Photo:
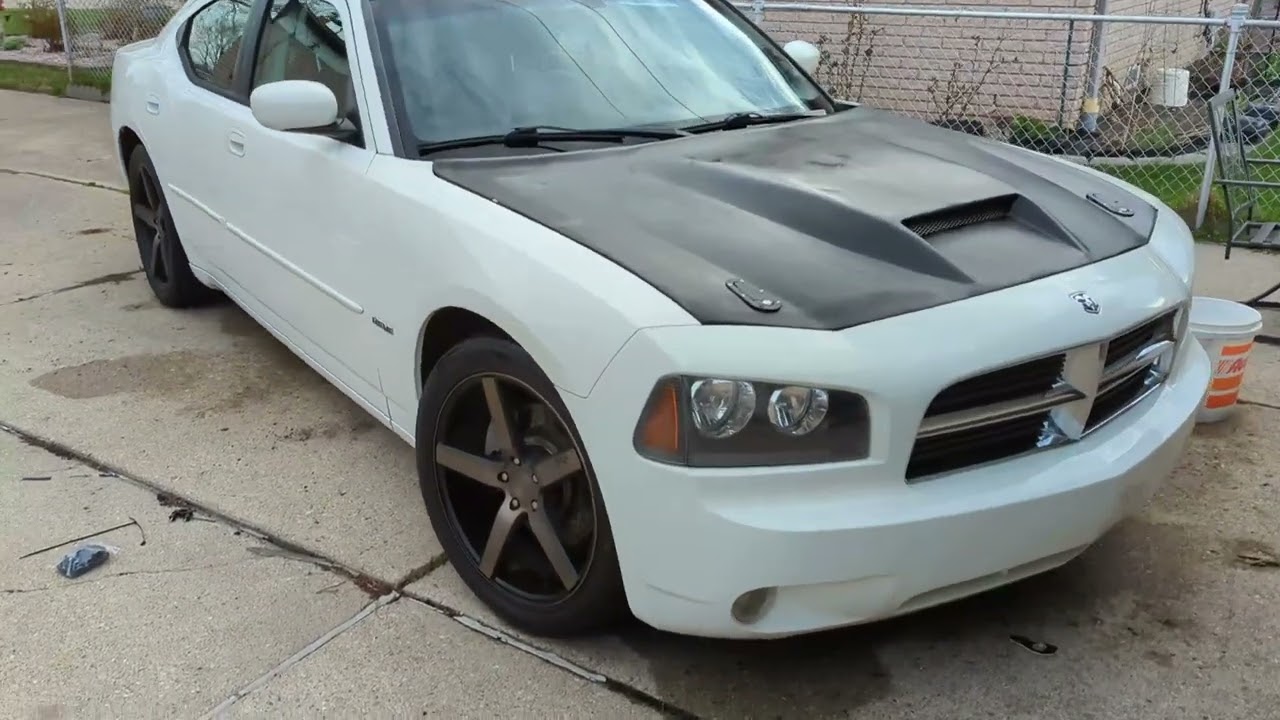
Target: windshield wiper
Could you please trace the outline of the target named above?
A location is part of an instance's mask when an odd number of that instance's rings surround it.
[[[686,132],[696,133],[723,130],[731,130],[740,129],[750,126],[780,123],[809,118],[819,116],[809,112],[766,114],[752,111],[735,113],[716,121],[686,126],[680,128]]]
[[[547,141],[570,142],[607,142],[622,143],[628,138],[645,138],[659,140],[670,139],[690,135],[686,130],[673,128],[617,128],[579,129],[550,126],[516,127],[505,134],[464,138],[419,144],[418,149],[420,155],[447,150],[493,145],[501,145],[513,148],[539,147]]]

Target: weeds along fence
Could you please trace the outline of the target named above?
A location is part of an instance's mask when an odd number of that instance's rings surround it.
[[[1157,195],[1198,228],[1206,218],[1215,227],[1226,219],[1219,191],[1209,194],[1212,153],[1207,103],[1221,88],[1236,87],[1242,104],[1241,132],[1255,155],[1280,158],[1280,22],[1248,16],[1263,9],[1216,0],[1190,2],[1197,16],[1086,14],[1066,12],[1021,12],[1003,8],[932,8],[909,4],[875,7],[833,2],[755,2],[736,4],[781,43],[800,38],[816,44],[822,53],[816,79],[839,98],[912,116],[935,124],[1066,157],[1116,175]],[[1269,219],[1280,220],[1280,197],[1261,198],[1260,212]],[[1130,10],[1156,8],[1155,0],[1111,0]],[[1158,6],[1182,10],[1183,0],[1162,1]],[[1054,0],[1036,0],[1036,6],[1055,5]],[[1061,0],[1063,9],[1079,4],[1072,0]]]

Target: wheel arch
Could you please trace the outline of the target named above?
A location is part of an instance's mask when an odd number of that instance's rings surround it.
[[[482,314],[458,305],[448,305],[439,308],[426,317],[418,330],[415,369],[417,391],[420,396],[427,378],[438,362],[449,350],[469,338],[481,336],[493,336],[519,343],[504,329]]]
[[[140,146],[145,146],[140,134],[133,128],[130,125],[126,124],[120,127],[116,138],[121,166],[121,172],[127,177],[129,159],[135,149]]]
[[[463,297],[455,297],[431,311],[419,325],[415,357],[415,374],[417,397],[421,396],[422,389],[431,370],[443,355],[460,342],[479,335],[491,335],[512,341],[526,351],[557,388],[574,394],[585,395],[604,368],[596,368],[584,375],[581,371],[574,372],[575,363],[565,362],[552,349],[558,344],[554,339],[550,341],[493,302],[486,302],[481,296],[467,297],[468,293],[462,292]]]

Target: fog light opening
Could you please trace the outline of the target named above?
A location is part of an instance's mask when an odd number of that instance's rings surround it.
[[[761,619],[770,607],[775,596],[775,588],[760,588],[743,593],[734,602],[731,607],[731,615],[737,622],[747,625],[753,624]]]

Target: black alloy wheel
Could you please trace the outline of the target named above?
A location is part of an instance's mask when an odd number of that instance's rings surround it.
[[[131,154],[128,167],[129,191],[134,232],[144,273],[157,299],[165,306],[177,308],[194,306],[209,301],[216,293],[194,277],[173,220],[167,200],[154,166],[145,148],[139,144]]]
[[[488,337],[466,340],[443,357],[427,381],[419,411],[418,452],[420,481],[429,516],[451,563],[474,593],[514,626],[540,635],[559,636],[593,631],[618,618],[625,605],[614,544],[599,489],[579,438],[556,391],[529,356],[511,341]]]

